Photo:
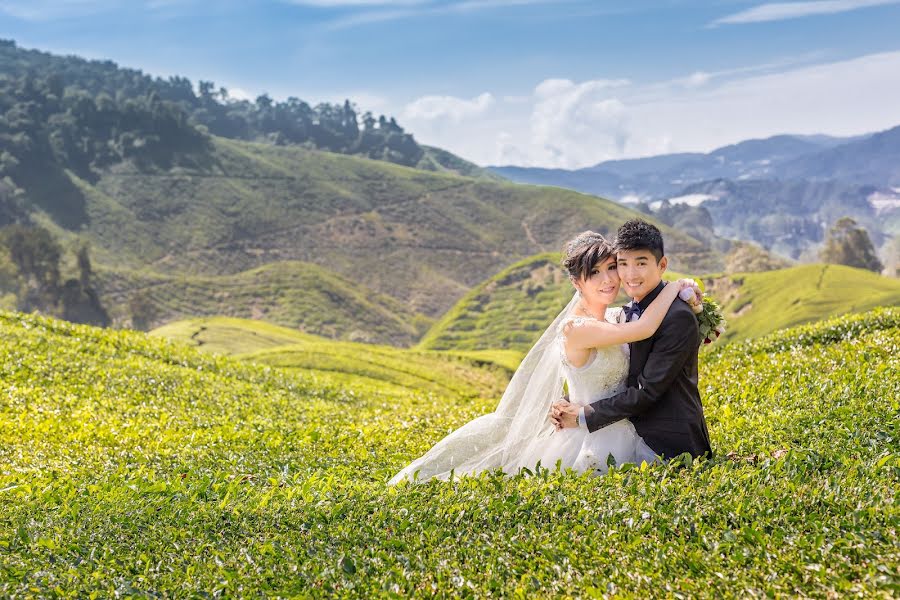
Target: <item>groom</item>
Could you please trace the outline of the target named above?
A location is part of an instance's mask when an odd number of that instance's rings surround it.
[[[583,407],[564,401],[553,404],[552,417],[558,427],[582,427],[592,432],[623,418],[629,418],[644,441],[658,455],[668,460],[686,452],[695,457],[713,455],[698,389],[698,365],[699,331],[697,319],[687,303],[676,300],[671,306],[656,333],[648,339],[630,344],[630,363],[626,391]],[[615,245],[617,256],[617,269],[625,290],[634,300],[623,308],[628,321],[637,320],[663,288],[662,276],[667,266],[662,237],[658,227],[638,219],[626,222],[618,229]]]

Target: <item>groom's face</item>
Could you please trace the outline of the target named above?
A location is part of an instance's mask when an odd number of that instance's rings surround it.
[[[658,262],[649,249],[637,249],[635,250],[620,250],[617,255],[617,270],[625,291],[630,296],[639,301],[657,287],[667,266],[667,260],[664,255]]]

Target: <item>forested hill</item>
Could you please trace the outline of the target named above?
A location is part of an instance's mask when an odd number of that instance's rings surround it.
[[[360,116],[349,100],[341,104],[324,103],[313,106],[295,97],[279,102],[264,94],[252,101],[231,98],[227,89],[205,80],[195,84],[185,77],[154,78],[138,70],[121,67],[111,61],[86,60],[75,56],[62,57],[43,52],[19,48],[13,41],[0,40],[0,110],[5,116],[0,122],[0,141],[3,149],[1,174],[17,180],[28,177],[38,164],[45,171],[49,163],[60,169],[70,169],[83,178],[112,163],[132,159],[168,167],[174,164],[192,164],[205,159],[206,133],[227,138],[306,147],[366,157],[429,170],[445,170],[496,178],[452,154],[418,144],[393,118],[366,113]]]

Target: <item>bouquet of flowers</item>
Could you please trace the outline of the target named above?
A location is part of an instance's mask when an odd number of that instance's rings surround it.
[[[700,290],[697,286],[684,288],[679,294],[680,298],[689,304],[697,317],[699,323],[702,340],[702,344],[710,344],[721,336],[725,331],[726,322],[718,303]]]

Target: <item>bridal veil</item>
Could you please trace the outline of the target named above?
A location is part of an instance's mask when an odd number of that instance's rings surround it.
[[[554,427],[549,418],[550,406],[560,398],[563,388],[563,373],[558,346],[555,342],[560,324],[581,298],[577,292],[573,298],[545,331],[523,360],[510,381],[495,411],[470,421],[441,440],[425,454],[408,465],[390,480],[389,486],[404,480],[423,482],[433,478],[447,480],[451,474],[468,475],[499,468],[508,474],[514,474],[522,467],[532,468],[536,465],[519,464],[520,458],[528,445],[553,433]]]

